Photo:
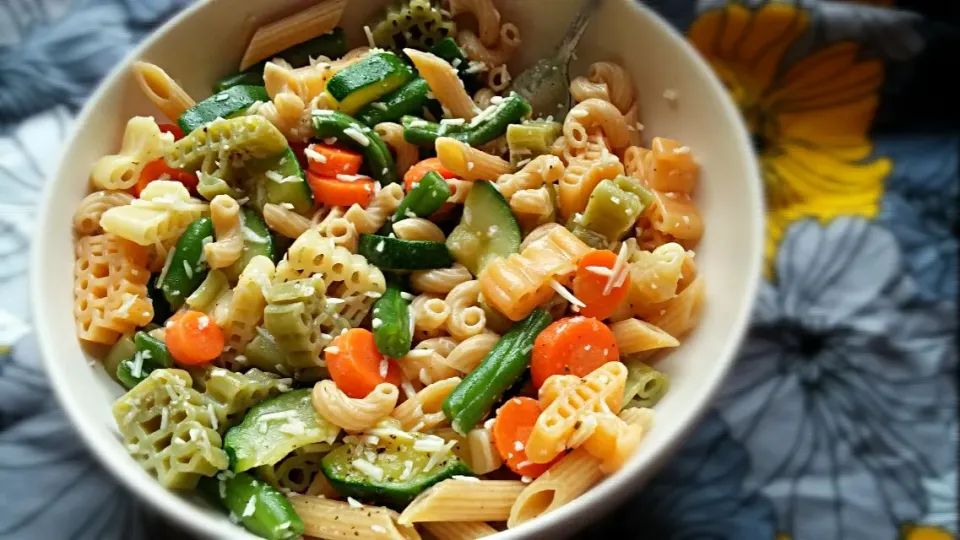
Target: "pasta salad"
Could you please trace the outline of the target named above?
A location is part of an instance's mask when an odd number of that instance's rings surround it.
[[[102,367],[128,391],[113,404],[113,415],[129,454],[168,489],[200,492],[254,534],[268,538],[476,538],[524,523],[569,502],[621,467],[650,430],[654,406],[667,390],[668,377],[653,364],[697,324],[705,297],[693,251],[705,227],[692,198],[699,170],[689,147],[655,136],[644,146],[634,87],[627,72],[614,62],[597,62],[569,84],[574,106],[562,117],[533,117],[530,103],[511,89],[507,63],[522,42],[519,27],[503,20],[491,0],[406,0],[355,35],[368,45],[350,49],[339,21],[345,0],[328,0],[256,30],[237,72],[218,81],[211,96],[197,102],[160,66],[136,61],[132,70],[140,88],[166,118],[139,116],[128,119],[118,153],[98,159],[91,171],[92,191],[75,210],[75,318],[79,340],[101,350]]]

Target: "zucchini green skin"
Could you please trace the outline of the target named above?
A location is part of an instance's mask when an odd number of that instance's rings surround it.
[[[128,389],[131,389],[144,379],[154,370],[173,367],[173,360],[165,344],[143,331],[138,331],[134,337],[135,351],[134,355],[139,354],[142,358],[141,376],[137,377],[132,374],[131,367],[135,359],[131,358],[118,363],[116,370],[116,379]]]
[[[249,410],[241,423],[229,429],[223,438],[223,448],[230,459],[230,467],[233,472],[242,472],[263,465],[271,465],[278,462],[287,454],[302,446],[319,442],[333,443],[340,429],[317,415],[312,403],[310,393],[312,389],[302,389],[288,392],[260,402]],[[300,434],[284,433],[279,429],[285,421],[279,420],[270,422],[266,433],[260,432],[261,416],[279,412],[291,414],[304,425],[304,432]]]
[[[504,134],[510,124],[518,123],[532,113],[532,107],[524,98],[512,91],[509,96],[497,105],[497,109],[479,121],[473,121],[460,125],[444,125],[437,123],[429,122],[413,116],[403,116],[402,121],[404,129],[404,139],[412,144],[422,146],[433,147],[438,137],[449,137],[476,147],[491,141]]]
[[[257,243],[245,238],[243,251],[241,257],[230,266],[222,269],[230,280],[235,281],[246,266],[255,256],[262,255],[267,257],[277,263],[277,258],[273,238],[270,230],[257,212],[248,208],[243,208],[241,215],[243,226],[247,228],[257,236],[265,240],[265,243]]]
[[[362,255],[372,264],[384,270],[406,271],[421,270],[450,267],[454,262],[445,244],[441,242],[401,240],[400,239],[376,235],[361,234],[358,243],[358,254]]]
[[[403,291],[397,283],[390,283],[383,294],[375,303],[373,309],[373,319],[380,322],[374,326],[372,331],[377,348],[383,355],[393,358],[399,358],[404,356],[410,351],[412,343],[412,335],[410,325],[409,301],[405,300],[402,296]]]
[[[362,123],[370,127],[383,122],[397,122],[405,115],[420,115],[425,107],[431,110],[439,109],[439,102],[428,97],[430,90],[429,86],[424,79],[417,77],[400,88],[378,100],[367,105],[358,111],[355,116]]]
[[[266,482],[262,481],[247,473],[227,473],[221,472],[215,477],[201,477],[197,488],[205,497],[226,509],[249,531],[268,540],[286,540],[300,537],[304,531],[303,522],[286,496]],[[247,507],[251,499],[255,500],[252,515],[245,516]]]
[[[202,217],[189,224],[178,240],[166,275],[161,286],[164,296],[172,310],[176,311],[183,305],[186,299],[203,281],[209,269],[208,264],[203,261],[203,239],[207,237],[213,238],[214,232],[212,221],[209,217]],[[191,272],[186,271],[185,264],[190,267]]]
[[[293,205],[293,211],[303,214],[313,209],[313,195],[296,155],[291,148],[287,148],[284,152],[278,155],[248,163],[245,168],[251,175],[251,200],[257,209],[261,211],[266,203],[276,204],[288,203]],[[299,178],[301,182],[277,182],[266,176],[269,171],[275,172],[284,178],[292,177]]]
[[[282,58],[295,68],[307,65],[311,57],[315,58],[323,56],[333,59],[343,56],[347,51],[345,31],[338,27],[330,32],[291,47],[269,58]],[[249,85],[264,86],[263,74],[265,66],[268,60],[263,60],[243,71],[234,73],[219,80],[214,86],[214,92],[220,92],[234,86],[241,85]]]
[[[372,53],[341,70],[328,80],[326,87],[328,94],[338,102],[340,110],[348,114],[353,114],[366,105],[401,87],[416,76],[416,72],[398,56],[390,52]]]
[[[528,368],[535,339],[552,321],[551,316],[544,310],[538,308],[524,319],[513,326],[484,358],[474,371],[467,375],[442,404],[442,409],[456,432],[463,435],[475,427],[492,408],[501,395],[517,382]]]
[[[147,288],[148,295],[152,303],[154,310],[154,315],[152,322],[158,324],[163,324],[174,312],[167,300],[161,288],[155,286],[160,274],[156,273],[151,276]]]
[[[469,66],[469,60],[464,52],[452,37],[447,37],[436,43],[429,51],[431,53],[450,63],[458,72],[458,74],[468,92],[472,93],[480,88],[480,79],[473,73],[468,72]]]
[[[243,85],[236,85],[216,94],[198,103],[184,112],[177,121],[185,135],[217,118],[227,118],[240,111],[247,109],[256,101],[265,102],[271,100],[263,86]]]
[[[422,467],[427,460],[424,454],[412,450],[413,441],[406,441],[398,438],[395,448],[388,448],[378,445],[374,464],[384,468],[385,477],[378,481],[355,469],[351,464],[354,459],[351,455],[352,445],[343,445],[327,454],[321,461],[323,473],[339,495],[356,499],[373,504],[378,504],[401,510],[407,505],[420,493],[437,483],[456,475],[466,476],[474,473],[451,452],[447,458],[428,472],[422,472]],[[404,480],[399,479],[404,462],[408,458],[415,463],[411,470],[418,471]],[[388,462],[380,458],[387,455],[393,455],[397,457]]]
[[[323,139],[335,136],[337,142],[360,152],[364,155],[364,163],[368,170],[371,177],[383,184],[396,183],[402,180],[397,173],[393,157],[388,147],[373,129],[360,124],[352,117],[343,113],[330,111],[322,114],[314,114],[312,121],[315,137]],[[348,135],[343,134],[350,127],[366,136],[367,144],[365,145]]]
[[[464,204],[464,213],[459,224],[452,230],[446,241],[446,245],[455,259],[477,276],[490,260],[519,252],[521,241],[521,233],[519,224],[504,197],[488,182],[475,182]]]

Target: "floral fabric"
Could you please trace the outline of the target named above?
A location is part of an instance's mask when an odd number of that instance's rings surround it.
[[[768,212],[767,270],[749,336],[724,390],[700,424],[654,479],[613,513],[580,533],[584,538],[639,537],[667,540],[949,540],[957,535],[957,350],[958,192],[960,188],[960,85],[950,72],[960,46],[960,20],[954,3],[917,0],[830,1],[822,0],[647,0],[699,50],[728,88],[754,138],[765,183]],[[67,538],[122,539],[181,536],[128,495],[86,453],[49,391],[30,332],[27,291],[27,257],[39,195],[77,110],[106,72],[140,39],[190,0],[0,0],[0,496],[0,539]]]

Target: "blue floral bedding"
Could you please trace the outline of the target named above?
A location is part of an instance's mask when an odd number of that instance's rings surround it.
[[[607,518],[583,531],[583,537],[627,536],[671,540],[948,540],[957,535],[957,351],[958,191],[960,187],[960,84],[952,77],[960,44],[960,11],[956,2],[940,0],[805,1],[647,0],[691,39],[727,85],[754,137],[766,186],[768,208],[767,270],[749,336],[723,392],[684,445],[652,482]],[[188,2],[183,0],[0,0],[0,501],[0,539],[133,539],[181,537],[124,491],[87,454],[50,393],[31,334],[27,293],[28,253],[39,194],[78,109],[105,73],[140,39]]]

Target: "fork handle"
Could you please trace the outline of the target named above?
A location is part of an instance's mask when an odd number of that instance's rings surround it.
[[[575,18],[571,23],[560,44],[556,58],[567,64],[574,50],[577,46],[583,34],[587,28],[594,14],[602,4],[603,0],[586,0],[577,14]]]

